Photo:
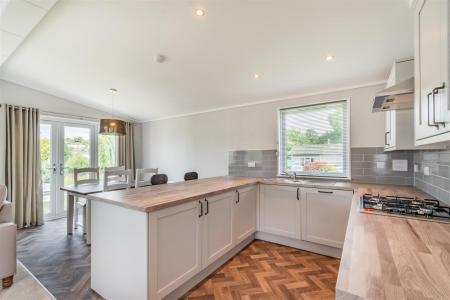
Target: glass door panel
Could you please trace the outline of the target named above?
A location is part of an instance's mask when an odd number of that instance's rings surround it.
[[[53,137],[54,133],[54,128],[51,124],[45,123],[41,123],[40,128],[40,148],[41,164],[41,168],[43,191],[43,204],[44,216],[47,218],[54,216],[56,212],[55,201],[56,195],[55,190],[57,170],[56,167],[56,159],[54,153]]]

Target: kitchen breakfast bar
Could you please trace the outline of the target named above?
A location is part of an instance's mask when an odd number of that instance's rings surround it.
[[[339,299],[385,299],[389,298],[406,299],[414,295],[432,295],[437,299],[448,299],[450,295],[450,250],[448,242],[450,238],[450,224],[359,213],[359,197],[365,193],[388,195],[395,193],[406,196],[427,198],[427,195],[411,187],[324,181],[296,181],[278,178],[270,179],[239,177],[217,177],[184,182],[88,195],[92,205],[91,288],[107,299],[177,299],[213,272],[256,238],[321,254],[341,258],[335,296]]]

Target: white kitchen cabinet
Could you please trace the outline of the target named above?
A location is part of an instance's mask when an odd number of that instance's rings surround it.
[[[306,188],[301,188],[302,218],[302,239],[307,241],[338,248],[342,248],[343,246],[353,193],[352,191],[347,191],[326,189]]]
[[[202,268],[202,239],[203,229],[202,225],[201,202],[199,200],[160,210],[149,214],[149,253],[150,257],[149,268],[149,272],[154,275],[149,278],[151,286],[156,288],[150,290],[152,299],[159,299],[167,295],[172,291],[199,272]]]
[[[256,224],[257,198],[257,186],[251,186],[244,188],[240,189],[236,192],[234,204],[233,222],[234,238],[234,243],[237,244],[241,242],[256,231]]]
[[[389,110],[385,112],[385,137],[384,135],[385,143],[385,151],[404,150],[414,149],[415,145],[414,140],[414,114],[413,109],[403,109],[401,110]],[[388,88],[393,86],[414,76],[414,59],[410,58],[406,58],[395,61],[391,69],[389,77],[386,86]]]
[[[449,40],[449,14],[450,16],[449,0],[418,0],[415,7],[415,104],[414,108],[415,112],[415,141],[416,145],[425,145],[450,141],[450,101],[448,89],[449,85]]]
[[[260,185],[260,231],[277,235],[290,238],[299,239],[301,238],[300,209],[300,188],[287,186],[267,185]]]
[[[414,139],[414,115],[412,109],[406,109],[404,110],[393,110],[385,112],[385,141],[385,151],[404,150],[410,150],[415,148]]]
[[[204,212],[203,223],[202,264],[203,268],[207,266],[219,258],[233,248],[233,226],[232,222],[233,218],[233,211],[235,195],[234,191],[206,198],[203,203],[204,203],[203,214]]]

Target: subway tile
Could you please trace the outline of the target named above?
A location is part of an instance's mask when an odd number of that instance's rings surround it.
[[[389,160],[390,156],[391,155],[385,154],[364,154],[364,161],[372,161],[381,162]]]

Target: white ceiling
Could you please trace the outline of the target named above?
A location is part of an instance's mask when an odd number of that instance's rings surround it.
[[[386,79],[391,64],[395,59],[413,55],[413,22],[408,0],[353,0],[235,1],[231,0],[199,1],[168,0],[164,1],[105,1],[60,0],[19,47],[0,68],[0,78],[94,107],[109,110],[111,103],[109,88],[114,87],[118,89],[114,106],[119,113],[142,121],[271,99],[374,82]],[[159,52],[169,58],[162,65],[155,62],[154,58]],[[204,17],[196,17],[194,12],[200,6],[207,12]],[[336,56],[333,62],[324,61],[327,54]],[[260,74],[260,79],[254,79],[254,73]]]

